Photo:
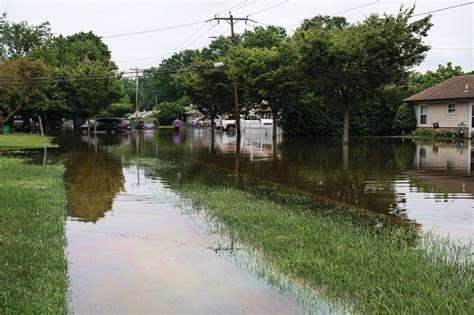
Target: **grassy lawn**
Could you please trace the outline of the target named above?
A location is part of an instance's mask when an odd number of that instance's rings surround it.
[[[0,133],[0,150],[22,149],[26,149],[43,148],[43,144],[41,135],[37,134],[15,133],[5,135]],[[51,143],[52,139],[51,137],[45,137],[46,141],[46,147],[57,147],[57,145]]]
[[[64,219],[66,205],[65,190],[63,180],[63,167],[58,165],[50,166],[29,165],[24,163],[19,159],[0,157],[0,292],[0,314],[47,314],[66,313],[67,270],[67,263],[64,251],[65,242]],[[34,146],[42,143],[39,137],[31,135],[0,135],[0,146],[5,144],[18,146],[16,139],[28,146]]]
[[[448,241],[426,237],[418,237],[418,231],[412,227],[403,227],[361,214],[342,209],[290,193],[284,193],[277,189],[258,189],[228,185],[209,186],[202,183],[186,183],[177,185],[177,189],[194,204],[193,209],[200,209],[210,215],[224,232],[263,255],[265,261],[273,268],[320,290],[325,297],[357,313],[462,314],[474,314],[473,262],[468,249],[456,246]]]

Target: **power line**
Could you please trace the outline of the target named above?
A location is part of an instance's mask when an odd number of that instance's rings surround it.
[[[197,64],[184,67],[174,68],[143,69],[134,68],[134,71],[115,73],[89,74],[90,75],[53,76],[31,77],[14,77],[0,78],[0,85],[38,84],[66,83],[71,82],[87,82],[105,80],[109,80],[114,78],[119,79],[129,79],[136,78],[137,75],[145,72],[150,73],[158,72],[171,73],[181,72],[185,71],[204,70],[223,66],[220,64]],[[122,77],[116,77],[120,75]]]
[[[438,9],[421,13],[418,13],[411,16],[412,17],[413,17],[430,14],[451,9],[468,5],[474,4],[474,1],[469,2],[465,3],[464,3],[448,7]]]
[[[253,0],[253,1],[247,4],[241,6],[237,8],[236,8],[231,11],[234,12],[238,10],[242,9],[248,6],[255,4],[257,1],[258,0]],[[228,10],[229,13],[231,10]]]
[[[227,9],[221,11],[215,14],[215,16],[219,16],[220,14],[229,12],[230,11],[236,11],[253,4],[256,3],[256,0],[253,1],[249,3],[246,3],[249,1],[247,0],[245,1]]]
[[[431,49],[440,50],[458,50],[465,51],[474,50],[474,48],[472,47],[431,47]]]
[[[334,16],[345,13],[359,9],[365,7],[370,6],[379,2],[381,1],[379,0],[369,3],[356,7],[342,11],[334,13],[328,16],[334,17],[332,16]]]
[[[111,38],[127,36],[149,33],[167,30],[173,29],[186,27],[200,24],[206,22],[204,21],[198,21],[200,22],[195,22],[184,24],[166,27],[148,30],[126,33],[104,36],[101,38]]]
[[[168,56],[172,54],[178,50],[180,48],[187,44],[188,41],[190,40],[197,34],[206,26],[207,22],[207,20],[204,24],[189,36],[182,42],[176,47],[174,49],[167,53],[155,56],[155,58],[164,57]],[[149,66],[154,64],[158,62],[159,61],[154,61],[152,62],[147,64],[144,66]],[[198,40],[204,34],[208,32],[206,31],[199,37],[198,36]],[[211,27],[208,31],[214,27],[214,26],[211,25]]]
[[[264,12],[268,10],[270,10],[274,8],[285,4],[289,2],[289,0],[285,0],[285,1],[276,4],[263,9],[259,10],[255,12],[253,12],[247,15],[248,17],[254,15],[258,14],[262,12]]]
[[[362,5],[355,7],[350,8],[346,10],[338,12],[329,15],[327,16],[333,17],[337,15],[345,13],[359,9],[365,7],[373,5],[381,1],[379,0],[372,2]],[[301,23],[297,24],[291,25],[287,27],[284,28],[290,30],[296,27],[301,25]]]

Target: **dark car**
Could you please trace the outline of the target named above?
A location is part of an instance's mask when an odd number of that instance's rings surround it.
[[[130,130],[131,128],[130,120],[122,118],[98,118],[95,123],[91,123],[90,128],[90,132],[94,132],[96,128],[96,131],[102,133],[108,133],[113,135],[119,132]],[[88,125],[84,123],[80,128],[82,134],[87,134],[88,130]]]

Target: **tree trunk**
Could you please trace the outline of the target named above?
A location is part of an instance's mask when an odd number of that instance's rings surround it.
[[[344,117],[343,134],[343,144],[348,144],[349,142],[349,110],[347,107],[344,112]]]
[[[274,145],[276,143],[277,133],[277,116],[275,112],[275,110],[271,109],[273,118],[273,122],[272,126],[273,130],[272,139],[273,137],[273,141]]]

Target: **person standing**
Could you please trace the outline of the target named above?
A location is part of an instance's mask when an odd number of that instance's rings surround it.
[[[173,122],[174,133],[175,132],[179,132],[180,130],[181,122],[176,116],[176,118]]]

